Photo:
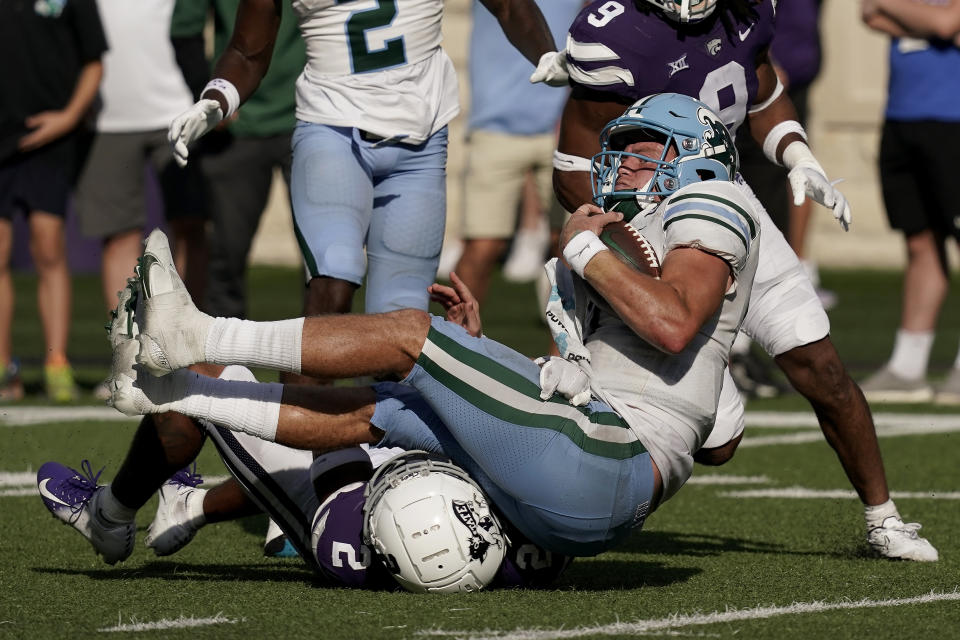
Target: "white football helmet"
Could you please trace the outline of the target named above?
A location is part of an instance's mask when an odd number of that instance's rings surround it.
[[[364,542],[379,554],[398,582],[408,591],[449,593],[481,590],[493,580],[506,553],[507,542],[500,526],[480,488],[463,470],[442,458],[422,451],[409,451],[401,454],[381,465],[368,485],[364,513]]]
[[[657,7],[667,17],[672,20],[683,23],[690,23],[700,21],[708,17],[714,10],[717,4],[717,0],[645,0],[649,3]]]

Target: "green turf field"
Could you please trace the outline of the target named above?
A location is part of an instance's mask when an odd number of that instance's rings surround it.
[[[874,407],[890,485],[904,518],[923,522],[925,535],[940,549],[941,561],[930,565],[872,559],[865,542],[861,507],[802,399],[789,397],[750,404],[746,437],[733,462],[718,469],[698,468],[690,484],[648,519],[646,527],[617,552],[576,561],[550,590],[489,592],[462,596],[421,596],[404,593],[372,593],[319,587],[298,560],[264,559],[261,554],[265,521],[259,517],[205,528],[185,550],[168,558],[156,558],[141,544],[155,507],[153,500],[138,516],[138,544],[131,558],[114,568],[102,564],[82,537],[49,516],[36,493],[34,472],[47,459],[75,466],[88,457],[109,481],[122,458],[136,421],[78,421],[95,402],[55,411],[39,395],[42,345],[32,295],[33,280],[26,275],[15,278],[19,296],[14,341],[31,394],[26,403],[0,410],[0,636],[13,638],[92,637],[111,632],[145,637],[494,638],[498,639],[667,637],[770,638],[960,638],[960,410],[929,406]],[[888,357],[898,316],[899,277],[892,273],[827,272],[823,284],[839,292],[840,304],[831,314],[835,342],[855,376],[865,376]],[[533,304],[533,287],[496,282],[485,316],[485,332],[531,355],[543,351],[547,339]],[[88,389],[105,375],[109,363],[96,278],[78,277],[71,357]],[[252,316],[263,320],[297,314],[299,273],[293,270],[259,268],[252,273]],[[946,307],[932,358],[932,374],[942,376],[953,361],[960,336],[960,304]],[[198,461],[201,472],[218,477],[226,473],[211,447]]]

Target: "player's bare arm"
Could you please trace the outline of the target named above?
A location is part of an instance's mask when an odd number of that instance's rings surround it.
[[[921,37],[932,37],[952,41],[960,32],[960,2],[952,1],[947,3],[929,4],[912,0],[871,0],[867,3],[863,3],[863,13],[865,17],[870,9],[875,9],[874,15],[887,18],[903,28],[905,34]]]
[[[68,104],[63,109],[40,112],[31,116],[24,123],[32,131],[21,138],[18,145],[20,151],[29,151],[39,148],[56,140],[73,130],[80,122],[96,97],[103,73],[103,66],[101,60],[95,60],[86,63],[82,68]]]
[[[252,95],[266,73],[270,63],[281,19],[281,0],[241,0],[234,29],[230,41],[214,67],[213,77],[226,79],[235,85],[241,104]],[[227,96],[215,89],[209,88],[204,92],[202,97],[215,99],[219,102],[223,113],[227,115],[229,107]]]
[[[496,17],[511,44],[536,66],[541,56],[556,49],[554,39],[543,15],[533,0],[481,0],[482,4]]]
[[[568,99],[561,117],[557,152],[562,155],[580,159],[585,166],[577,170],[561,170],[555,167],[553,175],[555,193],[562,206],[568,211],[574,211],[581,205],[592,201],[592,191],[589,164],[590,158],[600,150],[597,135],[607,123],[622,114],[625,106],[621,99],[617,100],[610,94],[589,93],[581,90],[575,90]]]

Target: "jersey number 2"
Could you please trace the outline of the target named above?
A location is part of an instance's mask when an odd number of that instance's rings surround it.
[[[350,16],[346,23],[346,28],[354,73],[363,73],[400,65],[406,61],[402,36],[386,41],[384,48],[372,51],[367,47],[367,31],[387,26],[393,21],[397,13],[396,0],[378,0],[376,8],[358,11]]]

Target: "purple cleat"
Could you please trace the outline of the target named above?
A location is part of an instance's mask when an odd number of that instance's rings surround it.
[[[98,505],[103,486],[96,484],[102,469],[94,476],[89,460],[82,460],[82,472],[55,462],[48,462],[42,465],[37,474],[38,489],[44,504],[54,517],[71,526],[91,542],[97,554],[101,555],[106,563],[112,565],[129,557],[133,549],[135,530],[135,523],[115,523],[105,518]]]

